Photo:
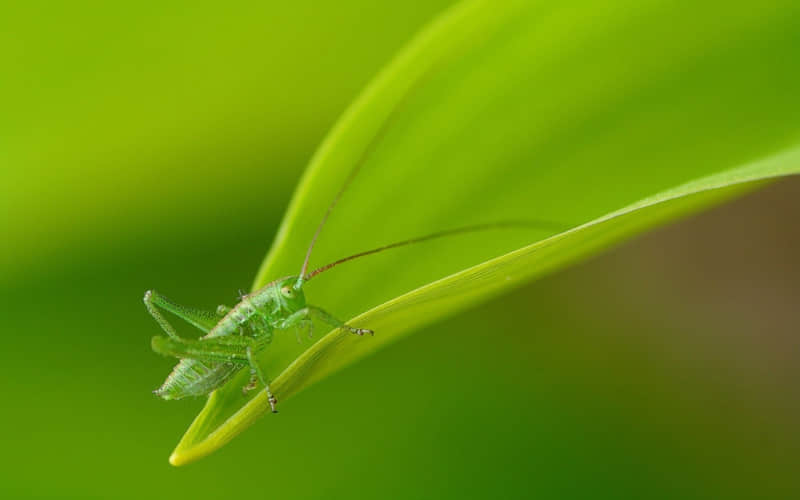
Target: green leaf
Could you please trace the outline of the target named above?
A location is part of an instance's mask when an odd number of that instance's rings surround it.
[[[362,168],[322,232],[312,258],[312,268],[359,251],[422,234],[463,225],[510,219],[546,219],[570,229],[564,231],[508,229],[454,237],[386,252],[337,267],[306,285],[307,300],[356,325],[375,329],[375,337],[360,338],[337,330],[298,345],[292,334],[279,336],[261,358],[283,413],[272,418],[292,418],[289,396],[409,332],[596,252],[639,231],[726,199],[767,179],[799,172],[800,73],[794,61],[800,42],[800,24],[796,2],[733,5],[723,2],[689,6],[645,2],[552,4],[509,2],[464,2],[443,15],[413,40],[355,101],[318,150],[300,184],[254,288],[281,276],[298,274],[309,241],[324,212],[354,165]],[[264,393],[243,397],[241,390],[249,375],[241,372],[230,384],[214,392],[171,456],[173,465],[189,463],[222,446],[269,410]],[[519,318],[520,328],[537,318]]]

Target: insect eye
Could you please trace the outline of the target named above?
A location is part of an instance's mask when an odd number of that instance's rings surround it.
[[[281,288],[281,292],[284,296],[291,297],[293,294],[293,292],[291,288],[287,286]]]

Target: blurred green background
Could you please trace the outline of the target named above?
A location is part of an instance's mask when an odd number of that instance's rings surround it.
[[[267,3],[28,3],[0,6],[0,173],[0,303],[2,307],[0,493],[1,498],[210,498],[534,497],[789,498],[800,496],[800,338],[798,334],[800,181],[789,179],[727,206],[650,234],[609,253],[420,332],[298,395],[213,456],[182,469],[168,466],[167,457],[203,401],[167,403],[151,395],[175,363],[151,353],[148,339],[159,331],[140,301],[144,290],[154,287],[183,303],[205,307],[234,302],[238,288],[248,289],[306,162],[339,114],[398,48],[450,2],[377,3],[362,1]]]

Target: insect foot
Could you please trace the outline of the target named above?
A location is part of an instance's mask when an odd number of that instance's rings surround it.
[[[242,393],[245,395],[250,391],[256,388],[257,384],[257,380],[251,380],[248,384],[242,387]]]
[[[374,331],[373,331],[369,329],[352,329],[351,332],[357,335],[362,336],[365,334],[368,334],[372,336],[374,336]]]
[[[272,413],[279,413],[276,409],[277,399],[271,394],[269,394],[268,399],[271,409]]]

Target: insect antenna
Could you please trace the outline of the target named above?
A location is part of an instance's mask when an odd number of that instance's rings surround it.
[[[340,259],[320,267],[306,274],[301,274],[300,279],[304,281],[308,281],[315,276],[324,272],[345,262],[369,255],[379,253],[383,251],[395,248],[460,234],[489,230],[509,228],[528,228],[554,230],[562,231],[568,228],[565,225],[549,221],[539,220],[524,220],[522,221],[504,221],[464,226],[432,233],[418,237],[393,243],[357,253]]]
[[[545,221],[532,221],[520,223],[504,222],[463,227],[431,234],[417,238],[396,243],[357,254],[307,273],[310,258],[316,242],[331,213],[345,192],[349,187],[374,149],[379,145],[390,126],[396,118],[398,112],[417,90],[421,84],[429,79],[434,71],[439,71],[441,64],[433,64],[418,77],[400,97],[388,114],[386,120],[382,122],[372,139],[362,153],[328,207],[314,233],[310,243],[298,278],[295,287],[300,288],[304,281],[342,262],[388,249],[455,234],[504,227],[530,227],[534,225],[540,228],[548,226],[552,228],[555,224]],[[562,225],[557,229],[565,229]]]
[[[360,156],[337,193],[331,202],[317,227],[308,248],[296,286],[297,288],[301,286],[307,271],[311,254],[318,237],[330,214],[361,169],[363,165],[372,152],[382,140],[390,126],[396,118],[397,112],[414,93],[420,84],[428,78],[432,69],[436,68],[436,64],[422,74],[407,90],[399,99],[389,113],[386,120],[382,122],[374,136]]]
[[[316,229],[309,246],[299,276],[298,285],[306,273],[313,248],[319,235],[329,216],[341,197],[352,182],[363,164],[366,155],[366,151],[348,175],[343,184],[329,205]]]

